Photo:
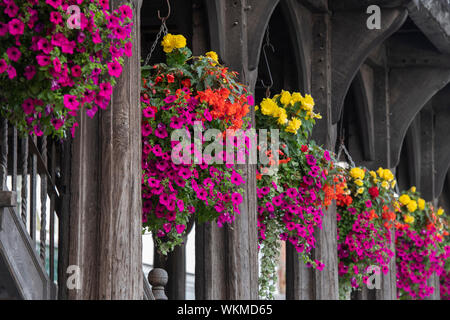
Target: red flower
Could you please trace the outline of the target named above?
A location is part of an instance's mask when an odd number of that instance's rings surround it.
[[[167,82],[169,83],[173,83],[174,81],[174,76],[172,74],[168,74],[167,77]]]
[[[368,191],[372,198],[374,199],[378,197],[379,195],[379,191],[377,187],[370,187]]]
[[[304,153],[308,151],[308,147],[306,145],[302,145],[301,147],[301,151]]]
[[[182,80],[181,82],[184,87],[186,87],[190,88],[191,86],[191,82],[189,78]]]

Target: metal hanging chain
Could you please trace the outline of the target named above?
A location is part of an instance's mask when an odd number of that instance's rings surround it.
[[[168,31],[168,29],[166,25],[166,22],[169,17],[171,13],[171,8],[169,0],[167,0],[168,12],[166,16],[165,17],[161,17],[160,10],[158,10],[158,17],[161,21],[161,26],[159,31],[153,43],[150,51],[146,58],[144,65],[144,66],[147,65],[151,58],[152,54],[156,47],[161,36],[163,35],[167,35]]]
[[[270,42],[269,31],[269,25],[266,30],[266,41],[262,48],[265,61],[269,76],[270,82],[269,86],[268,84],[267,86],[261,78],[261,82],[262,86],[266,89],[266,98],[270,98],[270,90],[272,87],[274,82],[272,76],[271,71],[266,52],[267,47],[268,48],[272,49],[272,52],[276,52],[273,46]]]
[[[341,139],[339,148],[337,156],[337,160],[339,161],[343,150],[347,158],[350,163],[351,167],[355,167],[356,166],[345,145],[344,140],[343,133],[344,135],[344,130],[341,126],[340,132],[341,130]]]

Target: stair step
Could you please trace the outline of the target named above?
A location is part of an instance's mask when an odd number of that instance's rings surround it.
[[[46,300],[50,298],[50,282],[44,266],[35,249],[35,243],[30,237],[21,219],[18,215],[14,206],[12,206],[15,202],[14,192],[9,192],[9,195],[3,191],[0,194],[0,296],[9,296],[16,299],[33,299]]]

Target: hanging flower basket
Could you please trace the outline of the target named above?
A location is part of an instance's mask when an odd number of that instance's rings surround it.
[[[260,297],[272,299],[276,281],[276,264],[278,260],[280,240],[291,243],[307,265],[322,270],[325,265],[320,261],[312,259],[311,250],[316,246],[315,231],[322,226],[322,218],[327,205],[331,203],[327,197],[326,187],[334,184],[331,177],[334,169],[332,157],[329,151],[325,150],[308,139],[317,118],[322,118],[313,111],[314,103],[313,98],[307,94],[304,98],[300,93],[283,91],[271,99],[267,98],[262,101],[256,112],[256,123],[257,129],[272,129],[279,130],[279,136],[274,135],[276,131],[269,131],[267,144],[259,140],[260,151],[268,157],[269,161],[268,165],[261,164],[257,171],[258,232],[262,256],[260,282]],[[279,139],[279,149],[271,149],[270,145]]]
[[[390,231],[393,226],[396,217],[393,206],[395,201],[393,188],[397,185],[391,170],[379,168],[377,172],[359,167],[354,167],[342,170],[341,174],[345,179],[344,189],[337,196],[338,248],[338,256],[339,260],[338,271],[341,297],[348,296],[352,288],[361,288],[368,285],[368,277],[374,273],[381,275],[381,273],[386,274],[389,270],[389,264],[395,253],[390,249],[391,239]]]
[[[0,0],[0,105],[2,116],[7,118],[22,134],[49,135],[64,138],[68,129],[72,129],[72,136],[77,125],[76,118],[79,112],[86,112],[89,117],[93,117],[99,109],[106,109],[110,100],[113,87],[121,73],[125,55],[132,56],[132,45],[130,37],[133,13],[130,5],[126,4],[113,11],[109,9],[109,1],[99,0],[90,1],[86,0]],[[68,10],[70,5],[75,11]]]
[[[421,198],[415,187],[412,188],[402,193],[398,200],[400,209],[396,226],[396,246],[397,280],[398,298],[403,299],[424,299],[434,293],[435,287],[428,283],[429,278],[435,273],[445,281],[448,270],[448,262],[450,255],[450,249],[448,235],[448,218],[444,218],[444,210],[440,208],[436,211],[432,204],[427,202]],[[443,282],[445,292],[448,287],[448,283]]]
[[[141,95],[143,151],[142,165],[143,229],[153,232],[157,248],[164,255],[182,242],[189,220],[194,218],[201,222],[216,222],[219,227],[233,222],[243,199],[243,186],[245,182],[234,162],[225,151],[226,139],[232,139],[235,130],[250,128],[246,116],[254,100],[247,92],[245,86],[237,82],[236,73],[219,64],[217,54],[212,51],[201,57],[192,57],[191,52],[186,46],[186,39],[181,35],[167,34],[163,39],[162,44],[167,56],[167,62],[143,68],[143,86]],[[239,145],[233,142],[232,157]],[[245,140],[245,149],[247,153],[249,140]],[[210,145],[214,140],[216,143],[213,149]]]

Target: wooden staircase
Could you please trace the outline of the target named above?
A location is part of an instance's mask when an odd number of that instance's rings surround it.
[[[38,256],[35,249],[36,245],[29,235],[17,213],[14,205],[16,194],[10,191],[2,191],[3,194],[9,193],[12,201],[4,202],[5,197],[1,197],[0,208],[0,299],[19,299],[46,300],[51,298],[50,291],[50,282],[46,271],[41,259]]]

